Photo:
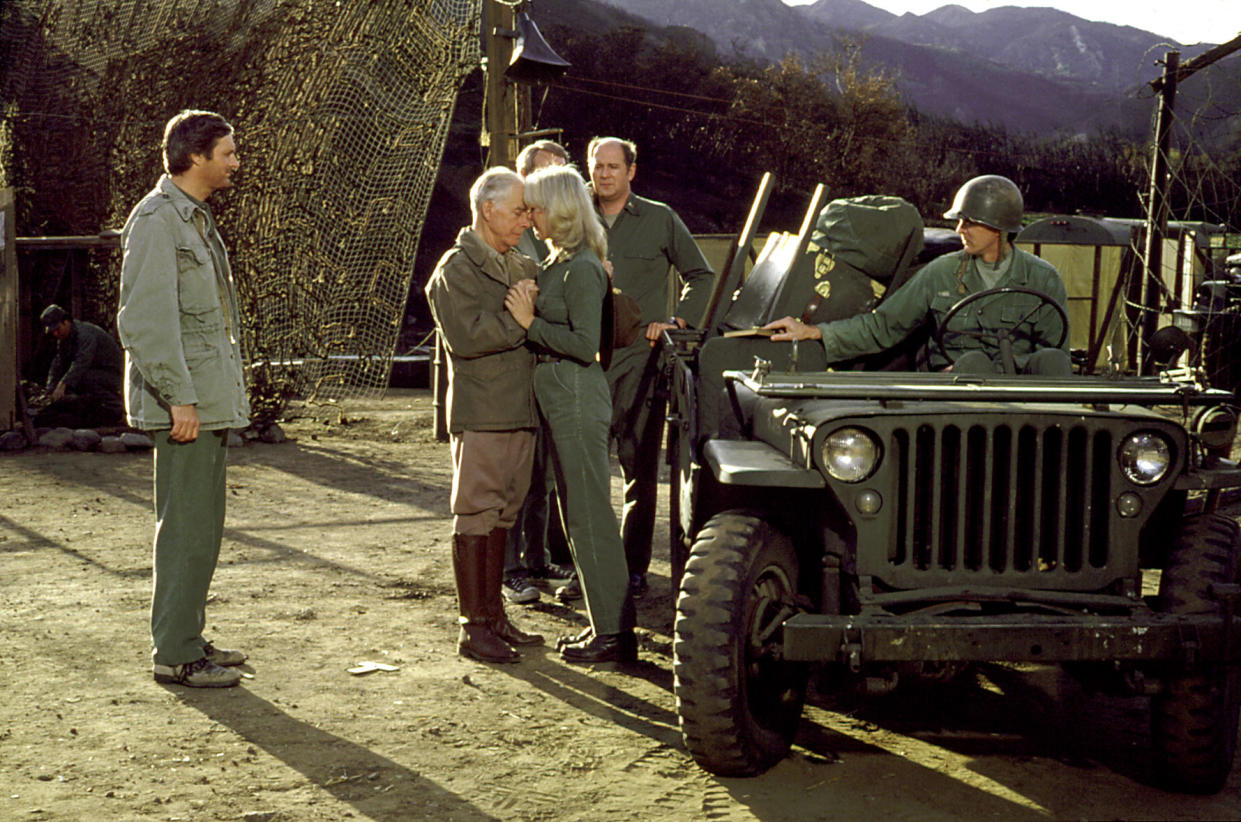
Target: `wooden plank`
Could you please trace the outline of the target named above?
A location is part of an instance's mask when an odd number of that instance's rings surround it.
[[[19,281],[16,252],[15,209],[15,196],[12,188],[0,189],[0,429],[7,430],[15,428],[18,418],[17,394],[19,375],[17,340]]]
[[[74,236],[57,236],[19,237],[15,239],[16,247],[24,251],[29,250],[63,250],[105,248],[119,248],[121,243],[120,231],[109,230],[96,235]]]

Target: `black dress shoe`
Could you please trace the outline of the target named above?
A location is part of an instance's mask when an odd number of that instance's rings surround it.
[[[577,643],[566,644],[560,648],[562,658],[569,662],[594,664],[608,662],[633,663],[637,662],[637,644],[635,634],[631,630],[609,635],[593,635],[590,639]]]
[[[646,574],[632,573],[629,576],[629,590],[630,596],[634,599],[641,599],[647,595],[649,588]]]

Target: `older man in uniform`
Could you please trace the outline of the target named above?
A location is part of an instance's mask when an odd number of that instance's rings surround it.
[[[454,474],[450,501],[454,519],[452,557],[460,611],[459,654],[484,662],[518,662],[521,655],[511,646],[541,644],[542,636],[521,632],[505,615],[501,592],[507,532],[512,527],[529,487],[538,418],[532,387],[534,355],[525,345],[527,334],[504,307],[504,297],[513,283],[535,277],[538,264],[515,249],[530,223],[520,175],[499,166],[483,173],[470,189],[473,226],[461,229],[453,247],[441,258],[425,289],[436,325],[448,353],[449,379],[447,410]]]
[[[607,229],[609,260],[613,267],[613,285],[638,302],[647,331],[632,344],[614,352],[607,374],[613,399],[613,433],[624,482],[624,506],[621,527],[629,571],[631,592],[636,598],[645,595],[655,515],[659,455],[662,442],[666,400],[660,388],[661,357],[658,343],[665,329],[691,326],[701,321],[713,283],[713,272],[682,220],[668,205],[633,194],[630,185],[636,174],[636,147],[632,142],[612,137],[595,137],[588,145],[589,174],[598,211]],[[675,305],[669,315],[669,266],[679,273],[681,289]]]
[[[155,442],[154,486],[156,518],[151,626],[154,680],[193,687],[235,686],[242,676],[233,667],[246,661],[245,653],[217,647],[202,637],[208,589],[218,560],[225,513],[228,430],[248,426],[249,405],[240,350],[240,313],[228,258],[206,199],[232,185],[231,176],[239,167],[232,127],[217,113],[184,110],[166,124],[163,146],[166,175],[132,210],[122,232],[123,253],[117,326],[127,359],[127,416],[130,425],[150,431]]]

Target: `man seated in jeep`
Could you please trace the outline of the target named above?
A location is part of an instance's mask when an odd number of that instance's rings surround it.
[[[775,331],[772,340],[822,340],[829,363],[850,360],[892,348],[929,321],[937,329],[928,348],[929,369],[987,375],[1005,371],[1050,376],[1070,376],[1065,286],[1053,265],[1013,246],[1011,240],[1020,227],[1024,201],[1014,182],[997,174],[972,178],[958,190],[952,208],[943,216],[957,221],[956,232],[965,244],[963,250],[936,258],[868,313],[815,326],[787,316],[764,326]]]

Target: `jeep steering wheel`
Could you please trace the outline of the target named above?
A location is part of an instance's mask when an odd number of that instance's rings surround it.
[[[1000,351],[1001,364],[1005,374],[1017,374],[1016,365],[1012,349],[1013,332],[1023,324],[1031,323],[1031,318],[1046,305],[1051,306],[1059,315],[1061,322],[1060,338],[1049,347],[1058,348],[1065,342],[1068,331],[1068,317],[1063,307],[1049,295],[1037,290],[1020,286],[1010,286],[984,290],[968,295],[953,305],[945,314],[934,333],[934,340],[941,352],[945,351],[943,339],[946,334],[952,336],[966,336],[995,343]],[[1030,295],[1039,298],[1040,302],[1006,328],[995,330],[965,330],[949,329],[950,322],[967,307],[976,301],[998,296],[1017,293]]]

